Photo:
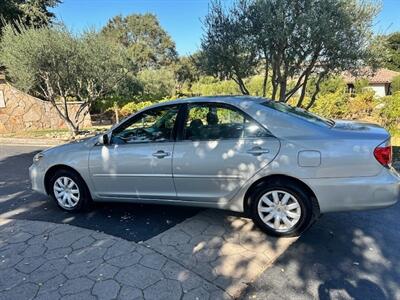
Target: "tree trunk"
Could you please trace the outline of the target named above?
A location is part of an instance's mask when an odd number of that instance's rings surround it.
[[[249,95],[249,92],[244,83],[242,79],[238,75],[237,78],[233,78],[233,79],[238,85],[240,90],[243,95]]]
[[[117,102],[114,102],[114,109],[116,121],[116,123],[119,123],[119,111]]]
[[[78,135],[80,131],[79,129],[79,125],[72,124],[74,123],[68,119],[69,120],[65,120],[65,122],[69,130],[74,137]]]
[[[262,90],[262,96],[265,97],[266,97],[267,91],[268,76],[269,66],[269,62],[266,58],[264,74]]]
[[[308,73],[305,77],[303,84],[301,87],[301,94],[297,104],[297,107],[301,107],[305,97],[308,80],[308,75],[309,77]]]
[[[276,98],[278,84],[277,83],[276,72],[275,67],[273,67],[272,80],[271,78],[272,88],[272,95],[271,97],[274,101]]]
[[[321,73],[317,81],[315,86],[315,90],[308,105],[307,104],[306,110],[309,110],[314,104],[316,100],[316,98],[320,90],[320,85],[323,78],[326,74],[327,73]]]
[[[281,78],[280,83],[280,87],[279,102],[286,102],[286,95],[287,83],[287,79],[288,78],[285,77]]]
[[[78,134],[79,134],[79,124],[74,124],[70,118],[64,114],[62,112],[55,102],[56,101],[52,100],[51,103],[58,113],[61,118],[67,126],[72,135],[75,136]]]

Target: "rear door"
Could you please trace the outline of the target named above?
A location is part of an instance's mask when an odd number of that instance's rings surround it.
[[[229,105],[213,103],[201,103],[197,104],[188,104],[182,124],[179,138],[174,146],[173,169],[174,181],[178,198],[182,200],[190,201],[213,202],[226,201],[232,198],[241,186],[258,171],[271,162],[278,153],[280,145],[279,140],[274,137],[265,129],[237,108]]]

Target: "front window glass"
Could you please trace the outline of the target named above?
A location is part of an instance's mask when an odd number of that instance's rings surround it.
[[[170,106],[168,107],[156,108],[144,112],[138,116],[132,118],[132,120],[128,121],[113,131],[112,142],[120,144],[128,143],[159,142],[170,141],[173,139],[172,134],[178,111],[178,106]]]
[[[207,104],[196,104],[189,106],[188,117],[186,121],[184,132],[184,138],[188,140],[208,140],[229,139],[233,139],[245,137],[251,138],[256,137],[263,137],[268,135],[265,129],[248,118],[242,113],[237,110],[227,107],[219,105]]]
[[[260,104],[262,105],[276,110],[281,112],[290,114],[306,120],[310,122],[316,123],[322,125],[328,126],[332,126],[336,123],[333,120],[327,119],[314,114],[301,108],[293,107],[285,103],[268,100]]]

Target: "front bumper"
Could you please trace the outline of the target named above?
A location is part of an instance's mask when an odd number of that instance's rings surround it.
[[[44,179],[45,171],[40,168],[40,166],[36,164],[34,164],[30,166],[29,171],[31,182],[31,187],[33,190],[43,194],[47,194],[46,191],[44,183]]]
[[[319,203],[321,213],[330,212],[383,208],[393,205],[399,200],[400,194],[400,177],[394,169],[384,169],[379,175],[372,177],[331,178],[310,179],[305,181],[315,193]]]

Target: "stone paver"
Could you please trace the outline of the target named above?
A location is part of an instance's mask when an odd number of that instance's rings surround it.
[[[255,228],[251,220],[233,215],[232,213],[214,210],[206,210],[143,243],[130,242],[101,233],[68,225],[22,220],[0,220],[0,299],[17,299],[16,290],[26,299],[213,299],[226,299],[239,298],[250,282],[254,281],[295,239],[278,239],[269,237]]]
[[[93,231],[66,225],[34,221],[0,219],[0,299],[148,299],[226,299],[230,298],[224,290],[185,267],[148,246],[134,243]],[[180,237],[177,240],[166,238],[177,245],[183,241],[189,241]],[[182,236],[191,238],[189,234],[183,232]]]
[[[170,259],[180,264],[225,291],[233,298],[239,297],[250,283],[259,275],[296,240],[296,238],[278,239],[267,236],[256,228],[251,220],[234,216],[228,212],[213,210],[206,210],[151,239],[146,242],[150,247]],[[218,297],[219,290],[212,295],[201,287],[197,287],[184,295],[183,299],[204,299]]]

